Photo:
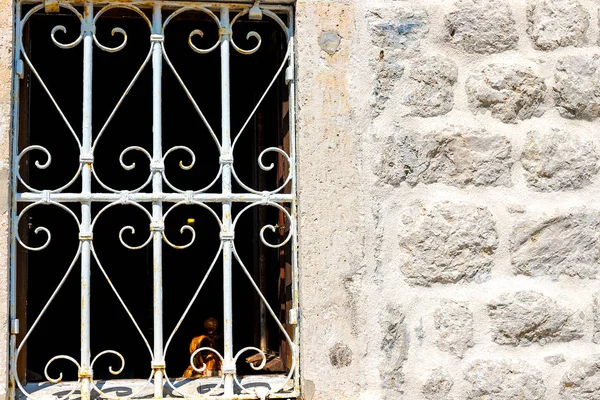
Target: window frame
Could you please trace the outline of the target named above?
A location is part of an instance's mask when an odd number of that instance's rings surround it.
[[[19,220],[24,212],[17,213],[17,203],[24,203],[29,205],[48,204],[60,205],[64,202],[82,203],[82,214],[80,224],[80,249],[87,259],[82,267],[82,354],[79,360],[73,360],[78,367],[81,399],[88,400],[94,391],[100,396],[108,398],[93,383],[92,359],[89,353],[89,288],[90,246],[93,240],[93,222],[90,207],[93,201],[127,204],[152,201],[152,208],[149,243],[153,243],[155,260],[160,257],[163,242],[169,243],[164,236],[164,223],[163,202],[194,204],[216,202],[223,206],[220,238],[225,254],[224,270],[231,269],[231,259],[236,257],[233,241],[236,220],[231,214],[231,203],[241,201],[249,205],[241,212],[255,206],[275,206],[289,218],[289,236],[285,241],[291,243],[292,304],[285,327],[292,332],[283,333],[288,337],[292,356],[292,366],[287,380],[293,381],[293,388],[273,390],[250,390],[234,393],[233,388],[237,379],[235,372],[235,359],[247,349],[242,349],[234,358],[232,350],[225,346],[222,395],[201,395],[184,398],[211,399],[223,399],[294,398],[300,395],[299,359],[298,292],[298,258],[296,196],[296,157],[294,55],[294,10],[289,1],[265,0],[259,3],[262,14],[271,17],[277,13],[287,13],[288,51],[277,76],[284,76],[289,89],[289,154],[275,150],[289,161],[289,177],[283,186],[271,192],[260,192],[252,189],[242,194],[231,192],[231,177],[233,165],[232,138],[228,125],[229,101],[228,88],[222,98],[223,125],[220,141],[220,162],[224,178],[220,193],[190,192],[164,193],[161,186],[164,181],[164,159],[170,151],[161,149],[161,113],[160,98],[154,102],[155,139],[151,160],[152,194],[121,191],[107,194],[92,193],[87,182],[93,180],[93,134],[90,123],[84,116],[92,114],[91,93],[91,52],[102,48],[95,38],[95,17],[108,8],[138,9],[152,7],[154,16],[150,22],[154,91],[160,93],[165,19],[161,19],[161,10],[185,9],[208,10],[219,19],[219,43],[212,50],[221,51],[223,88],[229,85],[229,51],[241,49],[232,43],[231,34],[236,18],[256,11],[259,1],[215,2],[146,1],[123,2],[105,1],[99,2],[40,0],[23,0],[15,2],[15,27],[13,95],[11,174],[10,315],[9,399],[15,399],[21,386],[16,375],[16,352],[19,329],[17,309],[17,252],[19,248]],[[19,178],[18,171],[19,159],[27,152],[19,149],[20,83],[24,68],[22,37],[23,17],[20,5],[33,4],[50,12],[58,8],[83,7],[82,30],[78,44],[84,47],[84,74],[83,139],[80,145],[80,168],[84,183],[81,193],[66,193],[46,190],[18,193]],[[152,374],[149,378],[154,380],[154,398],[164,398],[166,386],[163,382],[165,367],[163,349],[162,324],[162,308],[157,308],[162,302],[160,283],[162,274],[155,274],[155,315],[161,322],[154,329],[162,333],[155,337],[153,349]],[[225,302],[231,301],[231,279],[228,288],[224,284]],[[231,328],[225,323],[225,342],[230,343]],[[269,305],[265,303],[282,330],[286,330]],[[261,239],[265,245],[273,247],[262,236],[264,229],[274,228],[268,224],[261,230]],[[289,195],[279,192],[289,186]],[[231,315],[231,311],[226,311],[225,320]],[[229,17],[232,12],[237,13],[233,20]],[[136,398],[134,394],[122,398]],[[280,204],[288,205],[289,211]]]

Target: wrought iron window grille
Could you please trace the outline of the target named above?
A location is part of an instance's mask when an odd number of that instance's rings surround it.
[[[299,394],[298,307],[294,106],[294,18],[292,5],[256,1],[243,3],[158,1],[106,2],[19,0],[15,4],[14,87],[12,156],[12,206],[10,283],[11,287],[10,398],[107,398],[174,397],[204,399],[241,399],[296,398]],[[151,263],[152,301],[151,338],[132,312],[95,246],[102,217],[117,207],[128,207],[145,215],[148,235],[140,245],[127,243],[124,235],[136,233],[133,225],[125,225],[118,230],[118,241],[127,250],[146,250]],[[194,244],[199,234],[191,218],[178,230],[192,238],[186,244],[178,245],[169,240],[169,217],[185,206],[198,207],[217,223],[218,249],[200,275],[191,300],[187,299],[184,312],[171,329],[164,326],[163,288],[163,249],[185,250]],[[105,281],[137,332],[150,357],[148,379],[112,385],[110,380],[100,383],[94,376],[96,363],[105,356],[114,358],[119,365],[108,367],[110,374],[118,376],[125,368],[126,360],[120,352],[109,348],[92,354],[93,341],[91,275],[93,271]],[[43,252],[55,237],[49,228],[38,224],[29,217],[29,212],[42,206],[65,213],[78,227],[77,236],[70,236],[77,244],[75,253],[44,305],[26,329],[22,328],[19,259]],[[200,374],[207,365],[195,365],[196,354],[210,352],[221,361],[219,376],[186,380],[171,378],[166,356],[175,336],[211,277],[220,269],[222,273],[222,350],[210,347],[199,348],[189,356],[191,367]],[[119,164],[123,171],[138,171],[142,167],[125,159],[135,152],[148,162],[148,175],[135,188],[119,189],[110,185],[100,172],[102,139],[133,90],[141,84],[144,71],[150,71],[151,115],[150,146],[132,145],[120,151]],[[199,125],[217,149],[213,179],[201,188],[181,187],[170,175],[172,152],[183,152],[190,161],[179,161],[180,171],[188,171],[210,159],[182,144],[163,149],[163,117],[167,116],[163,102],[164,75],[168,71],[173,75],[199,120]],[[44,369],[45,384],[29,386],[24,378],[22,354],[32,334],[69,279],[78,274],[79,278],[79,356],[59,354],[49,358]],[[82,48],[80,65],[69,68],[82,68],[82,108],[77,118],[63,109],[59,93],[48,85],[43,71],[36,69],[36,60],[26,42],[27,29],[37,17],[52,18],[55,13],[74,15],[81,30],[67,42],[67,28],[59,22],[50,31],[51,44],[64,52]],[[134,17],[145,27],[148,50],[140,67],[112,105],[107,117],[98,117],[93,88],[94,53],[117,54],[130,46],[128,32],[117,25],[110,32],[116,42],[105,44],[100,35],[100,21],[122,12]],[[34,143],[21,126],[29,110],[23,80],[27,76],[34,80],[69,134],[69,146],[78,148],[77,167],[68,182],[52,188],[29,181],[27,171],[44,171],[54,162],[61,163],[66,154],[54,159],[48,146]],[[239,365],[243,357],[255,354],[249,366],[256,371],[263,369],[267,361],[264,343],[236,348],[234,340],[234,284],[233,273],[237,269],[260,301],[261,324],[268,315],[283,340],[287,358],[284,374],[239,376]],[[218,56],[220,66],[219,75],[205,78],[219,81],[220,95],[206,94],[219,100],[220,133],[213,125],[177,65],[169,56],[169,26],[179,19],[199,13],[212,28],[215,41],[205,47],[207,32],[197,28],[191,31],[184,45],[200,56]],[[284,316],[270,305],[264,288],[242,258],[237,243],[244,240],[238,229],[244,216],[258,209],[273,209],[278,221],[258,227],[259,246],[286,252],[285,273],[292,277]],[[270,20],[285,38],[275,72],[256,98],[249,115],[235,116],[244,123],[232,132],[232,94],[239,90],[231,79],[232,52],[244,56],[259,54],[270,38],[261,36],[250,24]],[[263,149],[257,155],[257,174],[277,170],[277,187],[269,191],[248,183],[244,172],[236,169],[240,146],[257,116],[257,112],[278,85],[286,86],[286,141]],[[63,383],[63,372],[54,375],[49,372],[56,361],[69,362],[77,369],[77,380]],[[245,22],[251,28],[244,34],[249,49],[237,41],[236,29]],[[91,122],[95,117],[103,120],[98,130]],[[48,126],[50,136],[59,128]],[[71,121],[81,118],[81,128]],[[265,161],[274,155],[278,162]],[[46,268],[56,268],[50,261]],[[52,349],[55,343],[45,343]]]

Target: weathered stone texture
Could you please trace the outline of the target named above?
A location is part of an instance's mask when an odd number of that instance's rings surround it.
[[[522,120],[543,114],[542,104],[545,97],[546,86],[542,78],[536,75],[531,68],[513,64],[501,64],[493,63],[484,66],[471,74],[466,81],[466,90],[470,109],[475,113],[490,110],[493,117],[497,118],[506,123],[514,123],[518,120]]]
[[[599,170],[599,153],[593,142],[557,129],[552,129],[549,133],[529,132],[525,148],[521,156],[521,161],[525,172],[525,176],[528,186],[541,191],[573,190],[588,186]]]
[[[382,385],[385,389],[389,389],[398,392],[402,392],[402,386],[404,382],[403,365],[406,360],[408,349],[408,339],[409,339],[407,327],[404,321],[405,317],[403,313],[395,306],[388,306],[380,317],[380,325],[383,335],[380,345],[380,349],[383,356],[379,367],[382,381]]]
[[[596,119],[600,114],[600,56],[596,54],[592,56],[570,56],[562,58],[558,63],[556,68],[555,79],[556,83],[553,88],[555,103],[560,115],[566,118],[592,120]]]
[[[535,47],[542,50],[552,50],[559,47],[574,46],[578,46],[583,43],[589,24],[590,15],[582,6],[580,2],[576,0],[528,0],[527,9],[527,17],[528,23],[527,32],[530,36]]]
[[[518,36],[511,10],[507,3],[502,0],[458,0],[454,3],[457,10],[446,15],[445,20],[446,40],[467,52],[487,54],[501,52],[515,48],[518,41]]]
[[[381,56],[377,64],[377,74],[374,93],[375,97],[375,101],[374,106],[377,112],[383,111],[386,102],[390,99],[393,90],[396,84],[400,79],[403,76],[405,67],[400,61],[399,57],[393,54],[385,55],[382,50]]]
[[[323,51],[330,55],[335,54],[339,48],[341,42],[341,38],[337,32],[329,31],[324,31],[319,38],[319,45]]]
[[[512,145],[506,137],[492,134],[482,129],[454,126],[450,126],[444,129],[425,134],[419,134],[400,130],[398,133],[385,139],[381,153],[381,160],[375,169],[381,183],[397,186],[404,182],[412,186],[422,183],[426,184],[441,183],[459,187],[476,186],[511,186]]]
[[[453,90],[453,86],[457,79],[458,72],[456,64],[448,58],[437,56],[430,57],[422,57],[413,62],[408,77],[408,81],[404,86],[402,92],[406,94],[402,97],[402,103],[410,107],[412,115],[424,117],[431,117],[445,114],[452,110],[454,103]]]
[[[517,226],[511,238],[512,256],[512,263],[515,269],[515,273],[531,276],[542,276],[546,275],[557,277],[561,275],[574,276],[582,278],[596,278],[599,269],[600,247],[598,242],[600,223],[598,212],[581,212],[557,216],[540,222],[526,221]]]
[[[568,309],[556,303],[553,299],[533,291],[521,291],[515,293],[505,294],[488,305],[488,310],[492,325],[492,337],[495,343],[505,345],[526,346],[536,342],[542,344],[553,342],[565,342],[583,337],[583,316]]]
[[[600,291],[594,295],[593,302],[593,317],[594,321],[593,336],[593,342],[597,344],[600,343]]]
[[[596,400],[600,398],[600,355],[595,355],[586,359],[575,362],[571,367],[564,375],[561,381],[561,386],[560,393],[563,400]]]
[[[544,357],[544,361],[549,364],[553,366],[563,363],[566,361],[564,356],[562,354],[559,354],[555,355]]]
[[[467,350],[474,346],[473,331],[473,316],[466,303],[450,301],[446,301],[434,312],[434,323],[438,334],[437,343],[438,348],[443,351],[448,352],[458,357],[462,358]]]
[[[423,396],[428,400],[446,400],[450,398],[449,394],[454,384],[450,376],[441,368],[437,368],[431,372],[427,380],[423,386],[422,389]]]
[[[420,51],[420,45],[422,40],[429,31],[428,22],[428,15],[424,10],[406,5],[397,4],[393,8],[374,10],[370,11],[367,17],[373,44],[386,51],[398,50],[406,55],[416,53]]]
[[[408,207],[401,217],[399,241],[401,263],[400,267],[409,284],[429,286],[435,283],[445,284],[469,281],[479,282],[488,278],[493,264],[493,256],[498,244],[498,237],[491,213],[486,208],[469,205],[444,202],[426,205],[414,204]]]
[[[469,369],[465,372],[465,379],[471,386],[466,397],[467,400],[514,400],[518,399],[527,400],[544,400],[545,386],[541,376],[541,372],[524,362],[516,360],[478,360],[471,365]]]
[[[338,342],[329,350],[329,357],[331,365],[337,368],[340,368],[348,366],[352,363],[352,352],[350,348],[346,345]]]

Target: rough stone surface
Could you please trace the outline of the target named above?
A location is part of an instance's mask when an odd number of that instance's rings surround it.
[[[383,388],[398,392],[402,392],[404,380],[404,375],[402,369],[407,357],[409,336],[407,327],[404,321],[406,316],[395,306],[388,306],[381,316],[379,320],[383,335],[380,345],[380,349],[383,356],[380,366],[380,370]]]
[[[383,110],[386,102],[390,99],[393,89],[402,76],[403,76],[405,67],[400,61],[399,57],[393,54],[386,55],[382,49],[381,55],[377,63],[377,75],[374,92],[375,98],[375,102],[374,106],[377,112],[377,113]]]
[[[403,87],[402,93],[406,93],[402,98],[402,103],[410,107],[412,115],[424,117],[431,117],[445,114],[452,110],[454,103],[453,86],[457,79],[458,70],[456,64],[451,60],[447,58],[438,56],[430,56],[417,59],[411,66],[408,76],[408,81]]]
[[[599,269],[600,247],[598,242],[600,223],[600,216],[595,212],[582,212],[560,215],[540,222],[526,221],[517,225],[511,237],[512,257],[512,263],[515,269],[515,273],[530,276],[541,276],[548,275],[556,278],[561,275],[574,276],[582,278],[596,278]]]
[[[531,68],[514,64],[507,64],[491,63],[469,75],[466,82],[466,90],[470,109],[475,113],[490,110],[493,117],[497,118],[506,123],[514,123],[518,120],[523,120],[543,114],[541,106],[544,101],[546,86],[542,78],[536,75]]]
[[[465,352],[475,344],[473,337],[473,316],[466,303],[462,303],[453,301],[445,301],[440,308],[437,309],[434,314],[434,321],[435,327],[438,332],[437,345],[440,350],[447,352],[461,358],[464,356]]]
[[[555,103],[560,115],[566,118],[576,119],[593,120],[600,116],[600,56],[596,54],[589,56],[568,56],[561,59],[557,64],[555,76],[556,83],[553,88]]]
[[[480,282],[488,278],[493,263],[492,258],[498,244],[498,237],[491,213],[485,208],[472,205],[445,202],[426,205],[414,204],[408,207],[402,216],[399,242],[401,261],[400,267],[409,284],[429,286],[435,283],[447,284],[452,283],[474,281]]]
[[[583,334],[583,317],[580,313],[576,313],[556,303],[553,299],[533,291],[522,291],[514,293],[504,294],[487,306],[492,325],[492,338],[496,343],[504,345],[527,346],[533,343],[545,344],[551,342],[564,342],[581,338]]]
[[[525,362],[516,360],[478,360],[471,365],[465,372],[465,379],[471,386],[466,397],[467,400],[513,400],[517,399],[530,400],[541,400],[545,398],[545,386],[540,371]]]
[[[506,137],[492,134],[482,129],[475,129],[462,126],[451,126],[427,134],[419,134],[402,130],[384,140],[380,161],[374,170],[381,183],[398,187],[403,181],[412,187],[420,183],[428,184],[441,183],[459,187],[478,186],[511,186],[511,169],[513,162],[511,143]]]
[[[451,378],[443,368],[437,368],[431,372],[426,382],[423,386],[422,389],[423,396],[428,400],[446,400],[450,398],[449,394],[454,384]]]
[[[574,46],[578,46],[583,43],[589,24],[590,15],[577,0],[528,0],[527,13],[528,26],[527,31],[531,38],[535,47],[542,50],[553,50],[559,47]]]
[[[575,362],[564,375],[561,381],[560,393],[563,400],[595,400],[600,398],[600,355],[595,355],[586,359]]]
[[[521,156],[521,160],[525,173],[525,177],[529,186],[539,191],[550,191],[578,189],[589,185],[599,170],[599,156],[597,148],[593,142],[557,129],[552,129],[549,133],[529,132],[525,148]]]
[[[329,350],[329,355],[330,363],[335,367],[340,368],[348,366],[352,363],[352,352],[350,348],[346,345],[338,342]]]
[[[321,49],[330,55],[335,54],[339,48],[341,42],[341,38],[337,32],[327,31],[322,33],[319,39],[319,45]]]
[[[566,361],[564,356],[561,354],[557,354],[559,355],[555,355],[544,357],[544,361],[549,364],[553,366],[563,363]]]
[[[505,1],[501,0],[456,0],[455,5],[457,10],[447,14],[445,18],[445,28],[446,40],[467,52],[487,54],[501,52],[515,48],[518,41],[518,37],[511,9]]]
[[[407,54],[413,54],[421,50],[421,41],[425,37],[429,30],[428,14],[423,9],[398,4],[391,8],[387,9],[372,10],[368,13],[367,18],[371,33],[371,37],[373,44],[384,50],[397,50]]]
[[[594,343],[599,344],[600,342],[600,292],[594,294],[593,299],[593,316],[594,322],[593,335],[593,339],[592,339]]]

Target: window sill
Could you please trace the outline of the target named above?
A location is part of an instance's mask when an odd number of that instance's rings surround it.
[[[115,379],[103,381],[95,381],[96,386],[105,393],[106,398],[92,390],[91,399],[113,398],[126,399],[134,393],[136,399],[151,399],[153,395],[153,384],[141,379]],[[210,389],[220,382],[220,378],[213,377],[197,378],[198,379],[176,378],[172,379],[173,386],[184,394],[186,399],[210,399],[214,400],[235,399],[257,399],[254,394],[242,394],[240,389],[236,384],[236,393],[233,398],[222,396],[222,390],[210,395]],[[32,383],[27,384],[25,388],[31,395],[30,400],[55,400],[66,395],[78,386],[78,382],[71,382],[53,384],[48,382]],[[280,387],[287,378],[285,375],[250,375],[241,378],[241,383],[249,390],[267,384],[271,387]],[[298,393],[294,392],[294,385],[293,380],[289,380],[282,391],[268,398],[283,398],[288,399],[297,397]],[[179,394],[174,392],[172,388],[165,381],[164,390],[164,398],[184,398]],[[73,400],[80,399],[79,391],[77,390],[67,398]],[[22,393],[17,393],[17,400],[27,400],[26,396]]]

